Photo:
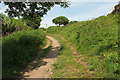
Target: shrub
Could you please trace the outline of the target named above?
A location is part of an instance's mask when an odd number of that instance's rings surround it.
[[[36,50],[39,46],[41,47],[45,45],[46,41],[46,37],[44,33],[42,32],[40,31],[42,30],[33,30],[29,31],[23,31],[15,33],[13,33],[8,36],[3,37],[2,42],[2,50],[3,58],[2,56],[3,65],[2,63],[3,67],[3,72],[2,70],[3,74],[2,73],[3,77],[7,78],[11,78],[16,76],[19,75],[20,71],[24,69],[23,68],[27,65],[27,63],[30,61],[37,55],[37,51]],[[43,37],[42,35],[43,33]]]
[[[41,28],[39,29],[45,31],[47,29],[45,28]]]
[[[27,26],[27,24],[21,19],[17,19],[11,18],[11,19],[8,17],[2,14],[1,13],[2,19],[2,33],[6,34],[7,33],[11,33],[17,31],[18,31],[18,28],[21,32],[21,30],[25,31],[27,30],[31,30],[33,29],[29,26]]]
[[[47,29],[47,33],[50,33],[51,34],[59,32],[61,29],[61,27],[57,26],[51,26]]]
[[[70,21],[69,24],[73,24],[79,22],[77,21]]]

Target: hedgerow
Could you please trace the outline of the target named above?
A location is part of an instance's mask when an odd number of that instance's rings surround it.
[[[9,36],[4,36],[2,39],[2,62],[3,60],[2,64],[3,68],[2,72],[3,74],[2,73],[3,78],[12,78],[12,77],[14,78],[18,76],[19,74],[20,76],[20,71],[22,71],[29,62],[30,61],[37,55],[37,48],[44,46],[46,42],[46,35],[42,32],[44,31],[38,30],[33,30],[29,31],[22,31],[10,34]]]

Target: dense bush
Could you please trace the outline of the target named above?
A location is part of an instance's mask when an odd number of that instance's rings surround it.
[[[60,16],[56,18],[55,17],[52,21],[54,22],[52,23],[56,23],[55,24],[60,26],[61,25],[65,25],[69,23],[69,22],[68,18],[64,17],[65,16]]]
[[[47,29],[45,28],[38,28],[41,30],[45,31]]]
[[[40,30],[33,30],[29,31],[24,31],[13,33],[8,36],[3,37],[2,42],[2,55],[3,53],[2,57],[3,55],[2,59],[3,63],[2,66],[3,64],[3,69],[2,73],[3,77],[10,78],[10,77],[14,77],[18,75],[19,75],[20,71],[24,69],[23,68],[27,65],[28,62],[34,58],[37,54],[37,48],[40,47],[44,46],[46,42],[46,37],[44,33]]]
[[[27,26],[27,24],[21,19],[13,19],[15,18],[11,19],[11,24],[10,24],[12,28],[13,25],[16,29],[16,31],[18,31],[18,27],[20,31],[24,31],[31,30],[33,29],[29,26]]]
[[[11,20],[6,16],[1,14],[2,16],[2,32],[4,33],[11,30],[11,31],[16,27],[12,27],[10,26],[10,22]]]
[[[70,21],[69,24],[73,24],[79,22],[77,21]]]
[[[57,26],[51,26],[47,29],[47,33],[54,34],[52,33],[56,33],[60,31],[61,31],[61,27]]]
[[[8,17],[2,14],[1,13],[2,17],[2,32],[3,34],[10,33],[17,31],[18,31],[18,28],[21,32],[21,30],[25,31],[28,30],[32,30],[32,28],[28,26],[27,25],[25,22],[24,23],[22,19],[17,19],[11,18],[11,19]]]

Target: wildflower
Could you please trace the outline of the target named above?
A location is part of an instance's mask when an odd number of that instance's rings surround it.
[[[43,37],[43,34],[42,35]]]
[[[105,57],[105,54],[104,55]]]
[[[11,33],[8,33],[8,37],[10,34]]]
[[[19,26],[18,29],[19,31]]]
[[[110,51],[112,50],[110,49],[109,49]]]
[[[1,34],[4,36],[4,33]]]

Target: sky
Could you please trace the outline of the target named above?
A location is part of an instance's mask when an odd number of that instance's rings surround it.
[[[45,17],[42,17],[42,21],[40,27],[40,28],[42,27],[46,28],[46,27],[48,28],[50,26],[56,26],[54,25],[56,24],[52,23],[52,19],[53,19],[59,16],[63,16],[67,17],[70,21],[84,21],[94,19],[100,16],[105,16],[111,12],[112,12],[112,9],[113,11],[115,5],[118,4],[119,1],[117,0],[94,0],[95,1],[91,0],[83,0],[85,1],[81,0],[74,0],[73,2],[73,0],[69,3],[71,4],[69,8],[62,8],[58,5],[54,6],[51,10],[46,13],[48,14],[43,16]],[[4,13],[4,12],[7,7],[8,6],[3,5],[5,4],[0,4],[0,14],[1,12]]]
[[[47,15],[45,15],[42,19],[41,26],[39,27],[46,27],[46,23],[48,28],[50,26],[54,26],[56,25],[52,23],[52,19],[53,19],[59,16],[63,16],[67,17],[70,21],[83,21],[90,20],[96,18],[100,16],[105,16],[113,10],[115,5],[119,3],[117,2],[71,2],[71,4],[70,8],[61,8],[60,6],[56,6],[49,11],[48,11]]]

